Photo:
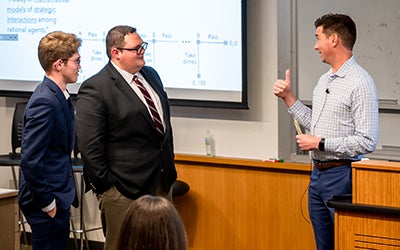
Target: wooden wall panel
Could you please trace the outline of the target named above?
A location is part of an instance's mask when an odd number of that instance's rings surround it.
[[[276,250],[293,249],[315,249],[313,235],[307,208],[307,190],[310,172],[308,165],[284,163],[265,163],[261,161],[249,161],[237,159],[216,159],[205,157],[182,156],[177,156],[178,179],[185,181],[190,185],[190,192],[174,200],[176,206],[182,217],[187,231],[190,249],[246,249],[257,250],[272,249]]]

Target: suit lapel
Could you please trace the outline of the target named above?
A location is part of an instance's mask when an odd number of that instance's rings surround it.
[[[154,124],[151,116],[148,111],[147,107],[145,105],[125,80],[113,66],[109,62],[109,67],[111,74],[111,78],[115,83],[115,84],[127,98],[132,104],[131,108],[135,109],[142,114],[147,121],[148,122],[154,127]],[[156,131],[155,127],[153,131]]]

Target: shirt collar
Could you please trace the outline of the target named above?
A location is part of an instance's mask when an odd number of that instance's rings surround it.
[[[63,92],[63,93],[67,101],[70,97],[70,95],[68,91],[66,90],[64,91]]]
[[[337,77],[344,78],[346,74],[350,71],[350,69],[355,62],[355,60],[354,56],[351,56],[339,69],[336,73],[333,73],[331,68],[328,73],[329,73],[328,78],[332,80]]]
[[[119,67],[114,63],[111,61],[110,61],[111,63],[119,73],[120,73],[127,83],[131,83],[133,79],[133,77],[135,74],[130,73],[124,70]],[[140,80],[139,73],[136,73],[136,74]]]

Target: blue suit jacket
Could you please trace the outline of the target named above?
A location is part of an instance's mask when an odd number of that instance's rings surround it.
[[[77,206],[77,198],[72,166],[71,165],[71,154],[75,141],[75,121],[72,103],[68,102],[60,88],[51,80],[45,77],[42,83],[36,88],[29,101],[25,110],[22,135],[21,156],[21,165],[22,174],[20,177],[20,190],[18,196],[18,201],[21,208],[25,215],[29,214],[29,211],[38,211],[47,206],[55,199],[57,208],[60,209],[69,209],[71,204]]]

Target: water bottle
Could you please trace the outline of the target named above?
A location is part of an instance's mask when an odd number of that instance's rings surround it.
[[[205,138],[206,155],[211,157],[214,156],[214,144],[213,139],[209,131],[210,130],[207,130]]]

